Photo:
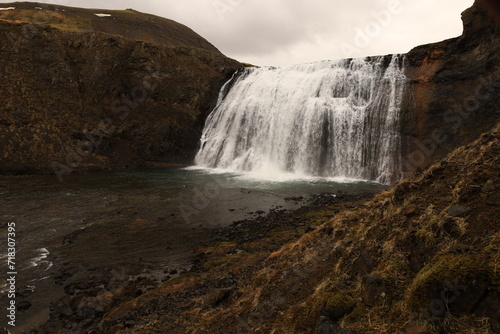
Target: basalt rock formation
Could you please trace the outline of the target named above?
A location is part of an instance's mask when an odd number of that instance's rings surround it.
[[[403,108],[402,131],[403,142],[404,170],[411,173],[424,168],[430,164],[441,159],[454,149],[472,141],[484,132],[489,130],[500,120],[500,40],[498,20],[500,11],[494,1],[480,0],[462,14],[464,29],[462,36],[433,44],[416,47],[407,54],[408,64],[406,74],[412,80],[410,94],[407,100],[407,106]]]
[[[214,46],[190,29],[173,21],[133,11],[100,11],[34,3],[3,4],[2,8],[16,7],[0,12],[0,67],[0,95],[2,102],[0,109],[0,173],[56,172],[61,176],[69,172],[108,168],[120,168],[144,165],[148,162],[190,163],[196,152],[204,120],[214,106],[221,87],[241,64],[224,56]]]

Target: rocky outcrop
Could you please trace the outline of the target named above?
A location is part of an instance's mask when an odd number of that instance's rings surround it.
[[[34,3],[16,4],[16,9],[7,11],[0,23],[0,38],[5,42],[0,45],[0,95],[2,102],[0,109],[0,173],[56,172],[61,176],[67,173],[95,169],[141,166],[149,162],[190,163],[197,149],[204,120],[215,104],[220,88],[241,64],[228,58],[190,29],[172,21],[132,11],[113,12],[111,18],[94,16],[94,11],[57,6],[39,5],[45,9],[37,10]],[[35,16],[34,11],[45,12],[45,16]],[[133,25],[135,33],[131,33],[127,27]]]
[[[416,47],[407,54],[408,62],[407,74],[411,81],[411,89],[404,109],[402,127],[405,172],[411,173],[421,169],[442,158],[454,149],[471,141],[494,126],[500,118],[500,48],[499,27],[495,21],[498,16],[494,2],[483,0],[476,3],[462,14],[464,29],[462,36],[438,43]]]

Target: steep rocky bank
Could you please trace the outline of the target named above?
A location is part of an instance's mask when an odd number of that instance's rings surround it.
[[[410,173],[420,170],[441,159],[454,149],[475,139],[482,133],[491,129],[500,118],[500,43],[499,26],[494,19],[499,17],[498,5],[494,1],[480,0],[462,14],[464,29],[462,36],[438,43],[416,47],[407,54],[408,63],[407,74],[411,81],[410,93],[407,99],[407,104],[403,109],[402,133],[403,137],[403,154],[405,171]]]
[[[214,107],[220,88],[241,64],[224,56],[213,46],[190,29],[176,22],[132,11],[106,11],[111,17],[97,17],[99,11],[33,3],[6,4],[17,9],[0,12],[0,38],[5,42],[1,44],[0,93],[3,102],[0,108],[0,173],[48,172],[58,171],[61,177],[67,172],[108,168],[121,168],[145,165],[149,161],[171,163],[190,163],[196,151],[205,117]]]

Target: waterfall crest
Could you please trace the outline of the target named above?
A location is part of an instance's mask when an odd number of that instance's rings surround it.
[[[246,68],[234,75],[221,91],[217,106],[207,119],[201,140],[201,147],[195,159],[197,166],[235,171],[265,172],[270,171],[296,174],[302,176],[338,177],[376,181],[382,183],[391,183],[400,179],[401,163],[400,123],[399,118],[401,104],[407,81],[404,71],[404,57],[399,55],[392,56],[326,61],[283,67]]]

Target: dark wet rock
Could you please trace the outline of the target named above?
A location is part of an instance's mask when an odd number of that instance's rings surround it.
[[[24,298],[28,297],[34,293],[35,289],[33,286],[23,286],[16,292],[16,296],[20,298]]]
[[[353,334],[353,332],[347,329],[342,328],[334,322],[329,319],[328,317],[322,316],[318,319],[316,326],[316,327],[313,332],[313,334]]]
[[[304,197],[302,196],[297,196],[295,197],[289,197],[285,198],[285,201],[292,201],[299,202],[304,200]]]
[[[410,217],[414,216],[418,214],[418,207],[414,205],[410,205],[405,211],[404,214],[405,216]]]
[[[364,250],[362,250],[356,260],[353,262],[352,267],[352,273],[366,274],[371,272],[376,265],[377,264],[373,261],[372,256],[368,251]]]
[[[469,211],[469,209],[465,207],[458,205],[454,205],[450,207],[447,212],[451,217],[462,217],[468,213]]]
[[[386,283],[380,274],[376,273],[372,273],[364,276],[363,279],[362,297],[364,302],[369,305],[374,305],[384,297],[386,292]]]
[[[17,310],[22,311],[28,310],[32,305],[29,301],[22,301],[17,304]]]
[[[79,235],[81,235],[84,231],[85,230],[81,229],[73,232],[64,237],[63,242],[64,245],[71,244],[77,239]]]

